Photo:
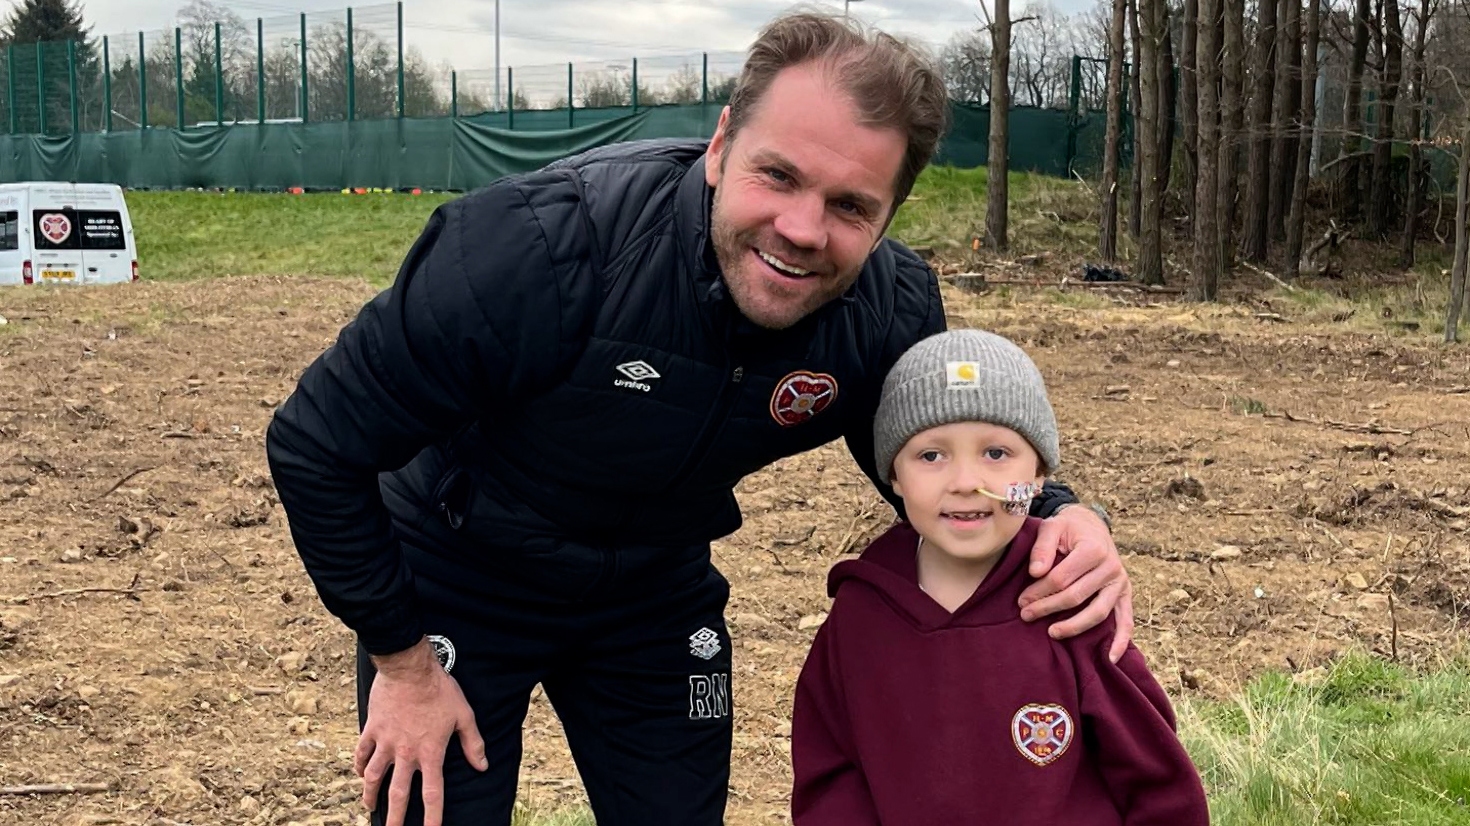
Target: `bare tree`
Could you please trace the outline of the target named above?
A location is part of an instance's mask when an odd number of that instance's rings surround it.
[[[1125,0],[1112,0],[1112,13],[1107,32],[1108,46],[1108,68],[1106,100],[1107,121],[1105,137],[1100,214],[1099,249],[1102,259],[1109,262],[1115,261],[1117,257],[1118,209],[1118,178],[1123,96],[1124,30],[1127,4]]]
[[[951,99],[968,103],[984,103],[989,93],[991,56],[988,36],[982,28],[955,33],[940,52],[940,59],[944,73],[946,85]]]
[[[1343,124],[1344,136],[1341,152],[1343,157],[1356,153],[1361,146],[1362,96],[1362,78],[1366,63],[1370,32],[1369,23],[1371,12],[1370,0],[1357,0],[1353,16],[1353,47],[1349,70],[1349,76],[1345,99]]]
[[[1199,144],[1198,84],[1202,82],[1197,75],[1196,54],[1200,39],[1196,34],[1201,17],[1200,0],[1183,0],[1182,37],[1179,66],[1181,92],[1179,101],[1184,153],[1183,174],[1183,189],[1186,203],[1194,204]],[[1215,56],[1211,55],[1209,59],[1213,63]]]
[[[1163,284],[1161,221],[1162,193],[1164,180],[1158,136],[1162,119],[1160,73],[1161,53],[1165,35],[1163,0],[1136,0],[1141,47],[1138,56],[1139,73],[1141,77],[1141,106],[1136,123],[1142,153],[1134,160],[1141,166],[1142,184],[1142,200],[1139,256],[1136,273],[1142,282],[1148,284]]]
[[[1244,76],[1244,24],[1245,0],[1223,0],[1223,57],[1220,170],[1218,177],[1218,199],[1223,268],[1229,269],[1234,259],[1234,228],[1237,211],[1239,157],[1244,144],[1242,130],[1244,116],[1242,99]]]
[[[1130,236],[1136,240],[1140,239],[1143,192],[1143,151],[1144,133],[1140,126],[1140,119],[1143,113],[1140,61],[1141,47],[1141,38],[1139,30],[1139,19],[1138,0],[1125,0],[1127,7],[1127,19],[1130,33],[1132,68],[1130,75],[1130,97],[1129,110],[1132,115],[1133,138],[1132,159],[1130,174],[1130,194],[1128,228]]]
[[[1293,122],[1297,120],[1297,112],[1293,104],[1296,97],[1292,87],[1299,89],[1300,77],[1291,70],[1294,65],[1300,65],[1301,37],[1300,17],[1302,0],[1280,0],[1278,8],[1278,29],[1276,54],[1277,68],[1273,98],[1271,147],[1267,199],[1267,242],[1283,239],[1286,213],[1292,188],[1291,168],[1294,160]]]
[[[1196,28],[1197,47],[1194,51],[1198,76],[1198,181],[1194,197],[1194,277],[1191,287],[1191,296],[1202,301],[1216,300],[1222,265],[1217,199],[1219,142],[1219,100],[1217,87],[1220,73],[1220,46],[1217,22],[1220,15],[1220,0],[1199,0]],[[1186,42],[1192,37],[1187,28],[1184,33]]]
[[[1011,40],[1009,0],[994,0],[994,19],[988,21],[992,36],[991,89],[988,157],[988,179],[986,233],[987,244],[992,250],[1002,251],[1008,248],[1008,119],[1010,104],[1009,81],[1009,65]]]
[[[1247,128],[1251,142],[1247,166],[1243,234],[1241,254],[1247,261],[1263,262],[1268,254],[1269,164],[1271,147],[1273,90],[1276,61],[1275,44],[1277,33],[1277,0],[1260,0]]]
[[[1400,265],[1406,269],[1414,265],[1416,257],[1415,243],[1418,233],[1418,220],[1423,201],[1424,177],[1422,173],[1423,161],[1421,142],[1424,130],[1426,67],[1425,61],[1427,32],[1438,5],[1437,0],[1420,0],[1415,21],[1415,39],[1411,54],[1412,60],[1409,129],[1410,133],[1408,187],[1404,226],[1401,237]]]
[[[1461,138],[1456,197],[1456,235],[1454,256],[1451,273],[1450,292],[1444,334],[1445,342],[1456,342],[1458,338],[1458,327],[1461,314],[1467,299],[1467,255],[1470,251],[1470,237],[1467,233],[1467,209],[1470,205],[1470,116],[1466,116]]]
[[[1383,38],[1384,58],[1381,77],[1372,170],[1367,226],[1368,235],[1376,239],[1385,238],[1388,233],[1392,207],[1390,194],[1392,147],[1395,130],[1395,112],[1402,74],[1403,28],[1397,0],[1385,0],[1383,7]]]
[[[1316,115],[1315,92],[1318,70],[1317,54],[1320,37],[1321,6],[1324,0],[1307,0],[1309,4],[1306,23],[1306,39],[1303,60],[1303,73],[1301,81],[1301,129],[1296,149],[1296,157],[1289,213],[1286,230],[1286,274],[1289,279],[1299,275],[1304,232],[1306,199],[1310,175],[1310,155]]]

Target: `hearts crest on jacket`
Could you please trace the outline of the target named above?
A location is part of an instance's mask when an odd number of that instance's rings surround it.
[[[1055,761],[1066,751],[1074,737],[1074,723],[1068,712],[1061,705],[1049,704],[1029,704],[1017,711],[1012,720],[1011,731],[1015,745],[1024,757],[1038,766],[1044,766]]]
[[[805,371],[796,371],[786,375],[777,385],[770,401],[770,412],[774,419],[784,427],[794,426],[805,422],[828,407],[837,398],[838,384],[834,377],[827,374],[817,374]]]

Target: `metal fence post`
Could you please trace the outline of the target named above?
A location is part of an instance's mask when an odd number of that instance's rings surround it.
[[[508,129],[514,130],[514,96],[513,73],[513,67],[508,66],[506,71],[507,73],[507,101]]]
[[[102,43],[103,61],[104,95],[104,107],[103,128],[105,132],[112,132],[112,107],[111,80],[109,45],[108,36],[104,35]]]
[[[308,68],[308,50],[306,13],[300,14],[301,66],[301,84],[299,100],[300,110],[300,119],[303,124],[309,122]]]
[[[457,119],[458,115],[457,80],[457,72],[451,69],[451,80],[450,115],[452,119]]]
[[[46,103],[43,54],[43,43],[39,41],[35,44],[37,72],[37,86],[39,129],[39,133],[43,135],[46,133]]]
[[[397,9],[397,115],[401,120],[405,115],[405,103],[404,96],[405,90],[403,32],[403,2],[397,2]]]
[[[633,114],[637,113],[639,103],[638,86],[638,62],[636,56],[632,60],[631,95],[631,101]]]
[[[348,7],[346,11],[346,119],[349,123],[355,119],[355,73],[353,23],[352,8]]]
[[[77,90],[75,48],[75,41],[68,39],[67,44],[68,76],[71,123],[71,131],[74,135],[80,131],[79,112]]]
[[[574,108],[573,96],[574,92],[573,83],[573,63],[569,62],[567,78],[568,84],[568,94],[567,98],[568,114],[568,128],[574,128]]]
[[[7,79],[7,96],[9,128],[9,134],[15,134],[17,130],[17,123],[15,77],[14,44],[6,44]]]
[[[224,106],[223,95],[223,76],[221,38],[221,24],[217,21],[214,26],[215,101],[216,122],[218,126],[222,126]]]
[[[140,131],[148,128],[147,82],[145,36],[143,32],[138,32],[139,60],[140,104]]]
[[[708,52],[703,52],[702,57],[701,90],[701,106],[707,106],[709,86],[708,81]]]
[[[1082,56],[1074,54],[1071,62],[1070,109],[1071,115],[1078,118],[1082,114],[1080,98],[1081,82],[1081,68]]]
[[[174,31],[175,39],[176,111],[177,118],[176,128],[181,131],[185,131],[185,102],[182,67],[183,61],[182,51],[181,28],[176,27]]]
[[[264,74],[264,52],[263,29],[263,18],[257,18],[257,118],[259,123],[264,124],[266,117],[266,88]]]

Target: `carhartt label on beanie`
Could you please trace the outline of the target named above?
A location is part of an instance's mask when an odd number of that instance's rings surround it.
[[[1048,471],[1054,473],[1060,463],[1058,428],[1040,371],[1020,347],[1000,336],[980,330],[957,330],[940,333],[916,344],[899,359],[885,380],[874,424],[875,454],[880,479],[889,483],[893,460],[908,440],[921,431],[946,424],[967,421],[984,422],[1007,427],[1024,436],[1040,456]]]

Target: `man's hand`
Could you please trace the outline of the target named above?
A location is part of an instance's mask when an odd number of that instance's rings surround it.
[[[1023,620],[1029,621],[1088,603],[1086,607],[1068,620],[1054,624],[1049,629],[1050,636],[1057,639],[1071,637],[1098,625],[1113,611],[1116,615],[1116,631],[1109,653],[1110,659],[1116,663],[1125,652],[1131,639],[1133,625],[1132,588],[1110,533],[1101,518],[1085,507],[1065,507],[1043,523],[1032,550],[1029,573],[1041,579],[1024,590],[1019,599]]]
[[[377,671],[370,690],[366,723],[354,755],[354,770],[364,779],[363,802],[370,812],[376,807],[381,784],[390,767],[395,768],[388,796],[387,826],[403,826],[414,773],[421,773],[425,826],[441,825],[444,798],[443,763],[449,739],[457,733],[463,750],[470,764],[481,771],[488,769],[484,743],[476,725],[472,711],[456,681],[443,670],[426,638],[410,649],[389,656],[373,658]]]

